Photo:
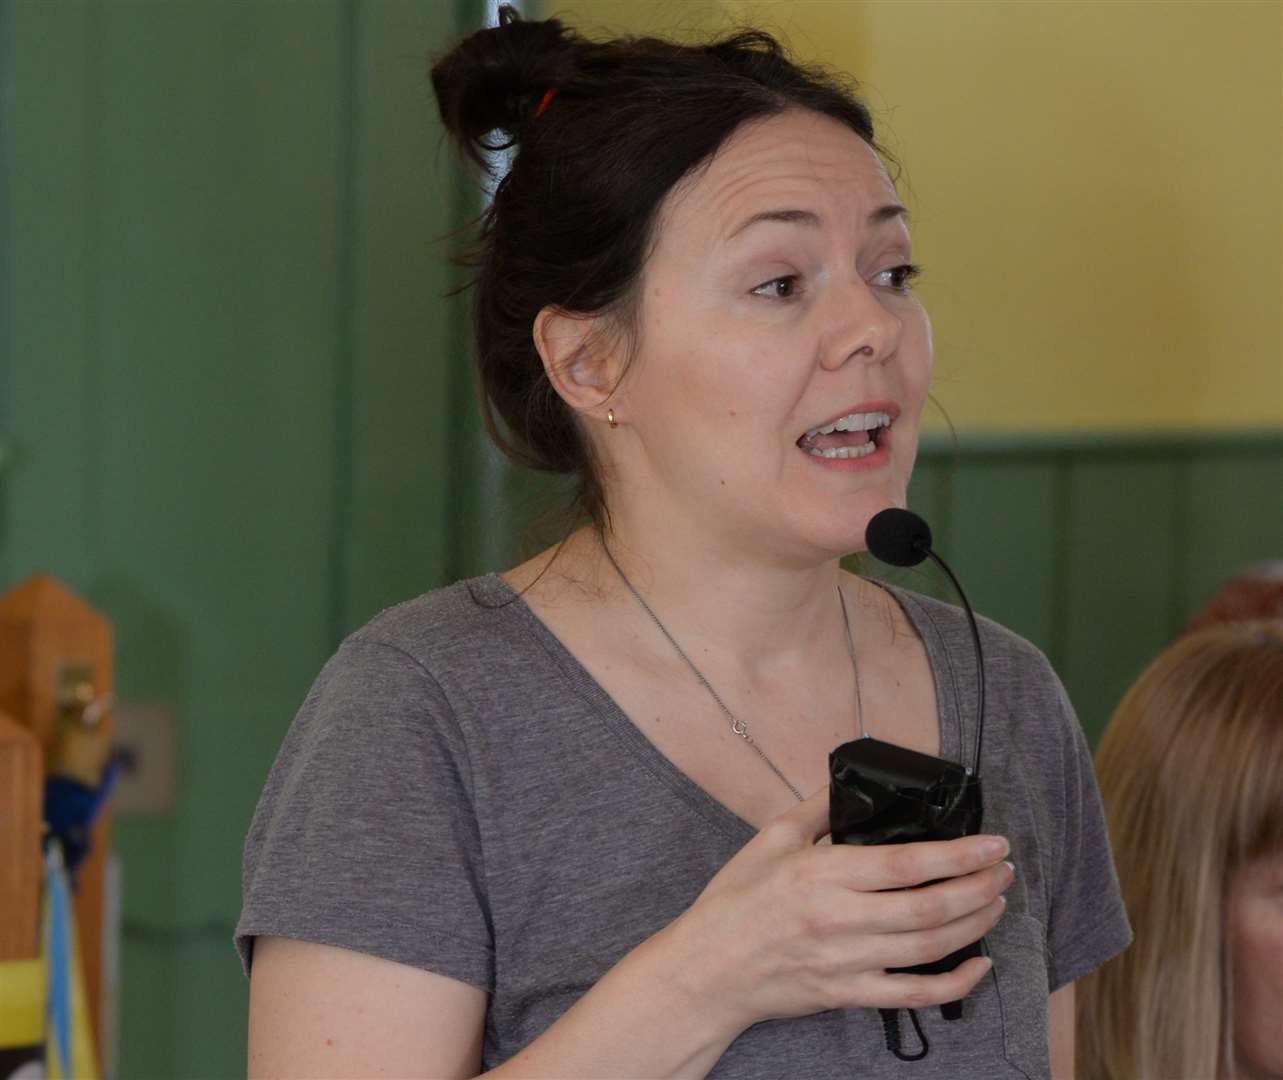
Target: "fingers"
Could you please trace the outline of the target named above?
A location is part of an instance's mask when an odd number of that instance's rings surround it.
[[[825,786],[817,790],[802,802],[776,818],[761,831],[764,838],[777,837],[789,846],[814,843],[830,832],[830,813],[829,788]]]
[[[947,924],[923,929],[883,935],[871,940],[868,954],[872,962],[880,967],[910,967],[939,960],[980,939],[991,930],[1001,917],[1006,907],[1003,897],[997,897],[993,901],[970,913]]]
[[[922,888],[865,894],[867,928],[875,931],[895,933],[944,926],[988,906],[1004,892],[1014,879],[1014,869],[1010,863],[1002,862],[970,874],[945,880]]]
[[[950,972],[931,976],[897,973],[866,973],[862,978],[861,999],[876,1000],[880,1008],[922,1008],[958,1000],[967,996],[992,967],[992,960],[987,957],[972,957]]]
[[[864,892],[909,888],[927,883],[965,875],[998,863],[1009,853],[1009,844],[1004,837],[980,835],[945,841],[929,841],[866,847],[834,845],[826,857],[844,862],[843,877],[850,888]]]
[[[746,952],[736,940],[737,970],[744,970],[743,956],[751,956],[753,968],[760,976],[738,984],[745,996],[744,1013],[755,1018],[799,1015],[816,1009],[844,1006],[917,1007],[965,998],[991,965],[986,958],[972,958],[948,973],[924,975],[886,969],[909,968],[938,961],[984,937],[1006,909],[1000,895],[1013,879],[1012,867],[1002,862],[1010,847],[1001,836],[972,836],[949,841],[870,846],[815,844],[829,833],[829,793],[826,786],[772,821],[716,875],[690,913],[701,940],[728,919],[694,920],[695,909],[722,913],[753,910],[755,918],[746,924],[768,930]],[[797,979],[799,959],[808,977]],[[771,914],[764,920],[755,915],[762,910]]]

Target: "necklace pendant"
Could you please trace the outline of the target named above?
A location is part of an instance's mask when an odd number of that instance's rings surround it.
[[[745,721],[733,717],[731,727],[733,732],[740,737],[747,739],[748,735],[747,726]]]

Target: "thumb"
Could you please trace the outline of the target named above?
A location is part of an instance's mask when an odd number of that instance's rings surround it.
[[[778,834],[786,836],[796,843],[813,844],[830,832],[830,806],[828,786],[824,786],[813,793],[802,802],[775,818],[767,827]]]

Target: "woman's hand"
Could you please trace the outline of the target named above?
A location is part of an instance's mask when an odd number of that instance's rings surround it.
[[[920,1007],[962,999],[992,965],[987,958],[973,957],[951,972],[937,975],[888,974],[885,969],[937,960],[982,937],[996,924],[1006,905],[1001,895],[1013,878],[1005,839],[976,835],[952,841],[866,847],[816,843],[828,831],[829,793],[825,788],[767,825],[714,877],[691,908],[659,935],[676,958],[672,974],[702,1008],[721,1011],[720,1020],[737,1031],[763,1019],[793,1017],[841,1007]],[[909,891],[895,891],[932,881],[938,883]]]

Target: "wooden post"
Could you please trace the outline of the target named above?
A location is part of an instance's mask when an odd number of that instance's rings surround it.
[[[71,775],[92,788],[97,786],[111,749],[110,704],[114,690],[113,635],[109,621],[50,576],[36,574],[0,599],[0,708],[32,733],[41,747],[46,775]],[[109,805],[99,813],[91,834],[92,851],[79,868],[75,908],[92,1029],[99,1054],[103,1045],[102,1033],[103,896],[106,856],[111,844],[111,814]]]
[[[0,712],[0,961],[26,960],[35,958],[40,952],[40,908],[43,862],[41,850],[44,775],[41,745],[33,733]]]

